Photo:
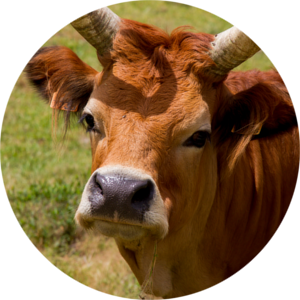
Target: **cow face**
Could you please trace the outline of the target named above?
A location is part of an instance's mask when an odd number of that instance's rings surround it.
[[[171,231],[183,226],[187,218],[192,218],[197,206],[202,203],[203,219],[210,207],[209,200],[201,203],[202,195],[199,191],[199,182],[204,185],[214,186],[210,168],[214,165],[210,140],[211,126],[211,116],[209,107],[199,92],[202,88],[200,81],[195,79],[193,74],[188,75],[174,71],[174,67],[179,61],[170,61],[164,71],[164,77],[155,69],[139,68],[142,74],[154,72],[146,82],[142,76],[128,76],[127,74],[134,71],[140,62],[134,62],[131,67],[118,62],[106,68],[104,72],[96,76],[94,89],[83,111],[81,120],[85,123],[90,133],[93,160],[92,165],[92,174],[86,185],[80,205],[76,214],[76,221],[85,228],[96,228],[106,235],[116,237],[125,241],[137,241],[150,236],[154,239],[163,239],[167,233],[169,226]]]

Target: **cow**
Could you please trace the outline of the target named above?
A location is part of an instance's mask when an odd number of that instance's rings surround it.
[[[92,155],[91,175],[84,189],[75,218],[79,226],[114,238],[121,253],[145,291],[159,297],[168,298],[183,296],[206,289],[226,279],[241,269],[256,256],[272,237],[287,211],[296,184],[299,162],[299,134],[295,112],[288,92],[277,70],[236,72],[231,70],[261,50],[255,43],[235,27],[216,35],[189,32],[182,28],[175,29],[170,35],[155,27],[130,20],[120,18],[106,7],[83,16],[71,24],[95,48],[103,70],[98,72],[78,58],[70,49],[58,46],[40,49],[32,58],[26,68],[28,78],[55,111],[65,111],[66,125],[72,113],[79,115],[79,121],[85,125],[90,136]]]

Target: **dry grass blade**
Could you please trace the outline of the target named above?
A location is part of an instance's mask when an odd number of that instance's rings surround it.
[[[156,240],[154,247],[154,249],[152,261],[148,274],[146,277],[145,281],[143,282],[142,289],[139,295],[140,300],[144,300],[148,298],[145,294],[146,294],[146,290],[148,294],[152,294],[153,296],[153,273],[157,256],[157,242]]]

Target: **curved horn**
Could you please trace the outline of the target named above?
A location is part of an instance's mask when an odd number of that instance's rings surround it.
[[[102,55],[109,51],[112,47],[113,43],[113,39],[115,35],[119,29],[119,24],[121,19],[109,9],[105,7],[98,10],[96,10],[87,14],[72,22],[71,24],[92,46],[96,48],[97,52]]]
[[[250,38],[241,31],[235,27],[233,27],[219,34],[217,34],[214,42],[212,42],[212,50],[210,51],[210,55],[213,60],[216,64],[216,68],[212,71],[219,75],[225,75],[231,70],[236,67],[259,51],[260,49]]]

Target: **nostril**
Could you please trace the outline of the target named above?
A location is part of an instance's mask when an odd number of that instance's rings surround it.
[[[90,203],[91,203],[91,208],[92,212],[97,212],[104,204],[104,192],[103,188],[105,188],[105,186],[103,184],[103,179],[101,175],[97,174],[96,173],[92,180],[90,185],[90,189],[91,193],[88,198]]]
[[[131,200],[132,205],[133,204],[137,204],[141,203],[148,204],[153,197],[154,189],[153,183],[149,180],[147,180],[144,184],[139,186],[139,188],[134,194]]]
[[[97,188],[98,188],[98,190],[102,196],[103,194],[103,190],[100,184],[96,181],[95,183]]]
[[[94,178],[94,180],[95,186],[100,194],[103,195],[103,189],[101,185],[101,181],[103,180],[102,177],[104,177],[99,174],[97,174]]]

